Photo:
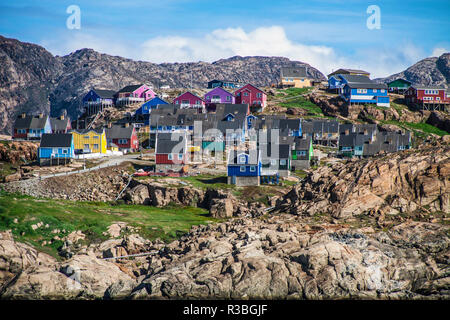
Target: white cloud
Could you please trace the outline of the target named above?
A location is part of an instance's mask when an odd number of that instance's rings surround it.
[[[450,52],[450,50],[446,49],[442,47],[438,47],[434,49],[431,56],[434,57],[438,57],[445,53]]]
[[[100,38],[83,32],[72,32],[61,41],[55,39],[44,41],[41,44],[52,52],[60,55],[69,53],[82,48],[91,48],[99,52],[157,63],[168,62],[182,62],[203,61],[210,62],[236,55],[245,56],[282,56],[294,60],[305,62],[318,69],[325,75],[338,68],[361,68],[371,72],[373,78],[378,77],[384,77],[403,70],[426,56],[422,50],[410,43],[399,43],[397,48],[384,48],[380,47],[355,51],[349,55],[338,54],[333,47],[322,45],[309,45],[289,40],[282,26],[258,27],[248,32],[240,28],[217,29],[205,35],[196,37],[166,36],[160,36],[149,39],[137,45],[118,39],[115,35],[107,36],[104,32]]]

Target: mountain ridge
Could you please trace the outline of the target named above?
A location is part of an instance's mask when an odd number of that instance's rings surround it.
[[[33,113],[43,112],[56,117],[65,111],[74,119],[82,113],[81,102],[82,96],[93,87],[116,90],[133,83],[151,83],[157,88],[166,84],[173,88],[190,88],[192,75],[192,88],[205,87],[206,82],[215,78],[249,82],[258,86],[266,86],[278,81],[280,68],[287,65],[308,66],[308,74],[316,79],[326,80],[325,76],[318,70],[308,64],[283,57],[250,56],[246,57],[236,56],[211,62],[165,63],[159,64],[100,53],[92,49],[83,48],[64,56],[54,56],[44,48],[38,45],[0,36],[0,114],[0,133],[11,133],[15,117],[22,112]]]

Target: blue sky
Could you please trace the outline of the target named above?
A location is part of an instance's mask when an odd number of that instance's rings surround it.
[[[421,59],[450,51],[450,1],[355,1],[351,0],[243,1],[132,0],[128,1],[88,1],[70,0],[10,1],[0,0],[0,35],[42,45],[54,54],[61,55],[86,47],[105,53],[158,63],[162,62],[213,61],[235,55],[259,55],[282,56],[309,63],[325,73],[340,67],[366,68],[374,77],[385,76],[402,70]],[[79,5],[81,12],[81,30],[71,30],[66,27],[67,14],[66,10],[69,5]],[[381,11],[381,29],[368,30],[366,20],[371,15],[365,12],[369,5],[378,5]]]

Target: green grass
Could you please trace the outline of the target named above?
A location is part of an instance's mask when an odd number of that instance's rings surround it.
[[[391,124],[396,125],[402,128],[413,131],[417,137],[425,137],[429,135],[430,134],[435,134],[440,136],[444,136],[445,135],[450,134],[450,133],[440,129],[434,126],[427,123],[423,123],[401,122],[393,120],[390,120],[386,121],[380,121],[380,123],[385,124]]]
[[[17,241],[29,243],[39,250],[57,257],[57,248],[62,245],[62,241],[56,241],[49,245],[41,246],[43,241],[49,242],[56,234],[61,238],[73,231],[80,230],[86,235],[86,244],[95,243],[105,240],[109,237],[102,235],[113,222],[125,222],[131,226],[139,228],[138,233],[145,238],[152,240],[158,238],[167,242],[177,238],[188,231],[193,225],[206,224],[218,220],[210,217],[206,209],[190,207],[169,207],[159,208],[141,205],[115,205],[110,203],[96,202],[78,202],[63,200],[39,199],[27,196],[7,193],[0,190],[0,230],[11,230]],[[44,225],[49,224],[48,228],[42,227],[34,231],[31,226],[42,221]],[[53,229],[66,230],[66,233],[52,234]],[[14,219],[18,219],[18,223],[14,223]]]
[[[4,177],[17,172],[17,167],[8,162],[6,162],[0,161],[0,181],[3,181]]]

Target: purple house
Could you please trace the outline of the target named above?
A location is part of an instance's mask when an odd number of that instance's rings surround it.
[[[233,94],[220,87],[217,87],[205,94],[205,100],[206,104],[224,103],[229,104],[235,104],[235,98]]]

